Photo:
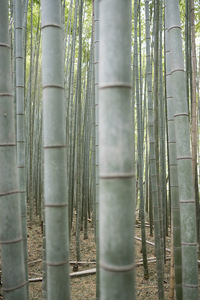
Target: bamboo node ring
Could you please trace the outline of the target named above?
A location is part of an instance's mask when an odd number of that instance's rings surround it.
[[[133,270],[135,267],[135,263],[127,265],[121,266],[115,266],[110,264],[106,264],[102,262],[100,262],[100,267],[105,270],[107,271],[114,272],[127,272]]]
[[[128,82],[112,82],[108,83],[100,83],[99,85],[99,89],[115,88],[127,88],[131,89],[132,87],[132,85]]]
[[[58,203],[54,203],[50,204],[46,204],[43,206],[48,207],[53,207],[51,208],[58,207],[67,207],[68,205],[68,203],[56,204]]]
[[[10,45],[5,43],[0,43],[0,47],[3,47],[10,48]]]
[[[22,237],[18,239],[4,241],[0,241],[0,244],[2,245],[6,244],[4,245],[9,244],[14,244],[22,241],[24,239]]]
[[[20,288],[24,286],[29,282],[27,281],[26,281],[21,284],[12,288],[3,288],[1,289],[5,292],[8,292],[13,291]]]
[[[111,174],[100,174],[99,178],[102,179],[127,179],[135,177],[135,174],[133,173],[118,173],[114,174],[115,173]]]
[[[44,29],[48,27],[54,27],[59,29],[63,29],[62,28],[60,24],[55,24],[51,23],[53,24],[46,24],[42,26],[41,25],[41,29]]]

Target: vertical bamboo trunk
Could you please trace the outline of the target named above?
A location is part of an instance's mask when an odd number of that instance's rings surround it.
[[[33,213],[33,195],[32,176],[32,149],[33,145],[32,128],[32,82],[33,62],[33,0],[30,0],[31,12],[31,24],[30,43],[30,63],[29,82],[29,98],[28,96],[29,104],[29,138],[29,171],[28,192],[29,206],[30,216],[30,220],[32,223]]]
[[[136,78],[135,83],[136,90],[137,108],[137,141],[138,163],[138,179],[139,183],[140,201],[140,213],[141,225],[142,247],[143,260],[144,270],[144,278],[148,280],[148,266],[147,262],[146,239],[145,224],[144,203],[143,180],[143,145],[142,122],[142,96],[141,79],[140,82],[140,94],[139,91],[139,77],[138,62],[138,58],[137,31],[137,14],[138,8],[140,9],[141,8],[138,6],[137,1],[134,1],[134,66]],[[140,78],[142,75],[140,71],[140,73]],[[140,56],[141,58],[141,54],[140,52]],[[141,72],[141,67],[140,70]]]
[[[184,63],[182,50],[181,29],[180,23],[179,2],[178,0],[166,0],[166,8],[168,23],[168,32],[170,56],[171,78],[171,84],[172,94],[174,98],[174,112],[175,128],[176,144],[177,166],[179,189],[179,199],[180,205],[181,227],[182,263],[183,298],[183,300],[193,299],[198,299],[198,276],[197,253],[196,230],[196,220],[195,203],[194,188],[192,174],[192,158],[190,148],[190,138],[188,114],[187,98],[185,80]]]
[[[185,0],[185,51],[186,69],[186,90],[187,94],[188,110],[189,108],[189,96],[190,92],[189,77],[189,58],[189,36],[190,38],[189,31],[189,1],[187,0]]]
[[[78,4],[78,0],[76,0],[75,3],[74,20],[72,37],[71,56],[69,70],[68,94],[68,101],[70,106],[70,112],[71,124],[68,125],[70,126],[71,125],[71,131],[69,135],[68,139],[71,140],[71,144],[68,162],[69,166],[69,171],[71,175],[67,177],[69,177],[70,178],[69,183],[68,194],[69,192],[69,207],[70,215],[69,213],[70,219],[70,228],[72,225],[73,219],[74,197],[74,186],[75,178],[74,180],[75,158],[75,141],[76,125],[76,121],[73,127],[73,120],[72,116],[73,112],[74,92],[73,83],[74,85],[74,68],[75,54],[76,38],[77,24]],[[76,120],[77,108],[77,100],[75,97],[74,114],[74,120]],[[67,120],[67,125],[69,122]]]
[[[162,39],[163,35],[162,29],[163,25],[163,1],[160,1],[160,8],[159,25],[160,29],[159,50],[159,108],[160,106],[159,115],[159,125],[160,133],[159,137],[160,141],[160,165],[159,163],[160,171],[160,179],[161,201],[161,207],[163,226],[163,231],[164,253],[164,258],[166,255],[165,250],[166,242],[167,220],[166,221],[167,215],[167,206],[166,185],[166,163],[165,142],[165,115],[166,117],[164,103],[163,82],[163,62],[162,64],[163,47],[162,43],[163,37]]]
[[[97,268],[96,277],[96,300],[100,299],[100,293],[99,272],[99,95],[98,91],[99,79],[99,0],[94,0],[94,72],[95,94],[95,163],[96,167],[95,180],[95,189],[96,187],[95,194],[95,202],[96,206],[95,210],[96,216],[96,259],[97,263],[96,268]]]
[[[169,47],[168,30],[169,25],[168,24],[168,18],[167,12],[172,13],[166,10],[165,16],[166,22],[166,34],[165,32],[166,40],[165,38],[166,46],[166,85],[167,107],[167,114],[168,136],[169,162],[170,182],[169,181],[170,186],[171,206],[172,222],[173,230],[173,247],[174,255],[173,253],[174,261],[175,278],[176,286],[175,284],[176,290],[176,296],[177,300],[182,300],[182,265],[181,242],[180,212],[179,196],[178,183],[177,166],[176,155],[176,142],[175,131],[174,108],[175,104],[174,103],[174,99],[171,87],[171,79],[172,81],[171,75],[170,58],[171,52]]]
[[[82,60],[82,19],[83,5],[83,1],[79,0],[79,47],[78,56],[77,79],[76,88],[77,106],[77,119],[74,121],[77,122],[76,129],[77,129],[76,134],[76,170],[77,174],[76,185],[76,254],[78,262],[80,259],[80,238],[81,214],[82,200],[81,189],[82,179],[81,181],[82,163],[81,157],[82,153],[82,121],[82,105],[81,101],[82,89],[82,76],[81,72]]]
[[[152,92],[152,71],[150,49],[150,27],[149,4],[149,0],[145,0],[145,5],[146,30],[146,60],[147,76],[148,98],[148,119],[149,141],[150,145],[149,150],[150,172],[150,193],[152,198],[153,206],[154,219],[155,239],[156,266],[158,281],[158,288],[159,300],[164,299],[163,274],[163,261],[161,245],[160,220],[159,214],[159,210],[158,183],[157,176],[158,178],[156,161],[155,140],[154,115],[153,109]]]
[[[199,231],[199,198],[198,183],[197,162],[197,152],[198,134],[197,127],[198,129],[197,114],[197,65],[196,50],[195,29],[195,25],[194,4],[194,0],[191,0],[191,59],[192,71],[191,75],[192,79],[192,97],[191,101],[192,109],[191,115],[192,113],[192,162],[193,176],[195,191],[196,210],[197,224],[197,238],[198,242],[200,242]]]
[[[154,83],[153,87],[154,105],[154,121],[155,143],[155,155],[156,161],[158,189],[158,216],[160,224],[160,235],[161,253],[163,261],[164,261],[164,242],[163,221],[162,207],[161,184],[161,171],[159,167],[160,161],[159,136],[160,138],[159,121],[159,112],[160,108],[159,93],[159,85],[160,81],[159,76],[159,42],[160,24],[159,20],[160,12],[160,6],[163,2],[159,0],[155,0],[154,3],[154,13],[155,31],[154,52]]]
[[[133,155],[131,131],[131,120],[132,116],[130,103],[131,91],[131,1],[111,0],[103,0],[99,2],[100,14],[100,49],[99,72],[99,156],[100,178],[99,196],[100,210],[100,269],[101,299],[113,300],[117,298],[122,300],[135,299],[134,272],[134,245],[133,241],[134,231],[134,180],[135,176],[133,168]]]
[[[66,184],[66,149],[64,97],[64,79],[63,34],[61,8],[61,1],[49,0],[42,0],[42,68],[43,76],[42,80],[43,84],[43,136],[44,158],[44,193],[46,241],[47,288],[47,299],[53,299],[65,300],[70,299],[69,283],[68,260],[68,206]]]
[[[11,89],[11,70],[10,51],[8,27],[8,0],[2,0],[0,3],[0,68],[1,72],[0,81],[0,109],[1,113],[0,122],[0,203],[0,239],[1,249],[3,289],[4,299],[9,300],[15,299],[18,300],[23,300],[27,299],[27,284],[25,270],[25,259],[23,249],[23,242],[21,216],[20,198],[17,196],[22,192],[18,187],[18,180],[16,156],[15,125],[13,95]]]
[[[174,264],[174,260],[173,243],[173,228],[171,231],[171,252],[170,269],[170,274],[169,291],[169,300],[174,300],[174,295],[175,281],[175,277]],[[177,300],[179,299],[183,299],[181,298],[177,298]]]
[[[24,252],[26,272],[26,279],[28,282],[28,278],[27,257],[28,256],[27,249],[27,234],[26,213],[27,215],[26,208],[26,195],[25,172],[25,150],[24,119],[24,58],[23,53],[24,55],[23,42],[23,0],[15,0],[15,39],[16,51],[15,49],[16,69],[16,120],[17,128],[16,132],[17,132],[16,136],[17,146],[17,164],[19,179],[20,200],[21,204],[22,224],[22,229],[24,248]],[[27,291],[28,294],[28,288]]]

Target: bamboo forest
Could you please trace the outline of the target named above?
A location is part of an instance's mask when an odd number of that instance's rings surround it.
[[[0,0],[0,300],[110,300],[200,300],[200,113],[200,0]]]

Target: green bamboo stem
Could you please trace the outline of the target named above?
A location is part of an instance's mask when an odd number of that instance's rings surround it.
[[[155,241],[156,263],[158,286],[159,300],[164,299],[163,276],[163,261],[161,245],[160,221],[159,212],[158,184],[158,178],[156,161],[155,138],[154,115],[153,109],[152,92],[152,68],[151,64],[150,43],[150,28],[149,5],[149,0],[146,0],[145,3],[146,31],[146,61],[147,75],[148,97],[148,119],[149,141],[150,145],[149,150],[150,172],[150,188],[152,199],[153,205],[154,219]]]
[[[65,300],[70,299],[69,280],[68,254],[69,244],[68,239],[69,235],[68,228],[68,207],[66,183],[66,137],[65,130],[66,128],[64,104],[64,57],[63,32],[61,8],[61,2],[53,0],[42,0],[42,69],[43,99],[43,136],[44,158],[44,191],[46,242],[47,290],[47,296],[48,300],[55,299]]]
[[[72,38],[71,55],[69,67],[68,91],[67,100],[68,109],[69,113],[67,113],[69,121],[67,121],[68,127],[69,127],[69,131],[67,135],[69,142],[69,148],[70,150],[68,154],[68,166],[69,164],[68,170],[69,186],[68,190],[69,206],[69,219],[70,229],[71,229],[73,221],[74,198],[74,184],[75,178],[74,174],[75,164],[75,146],[76,138],[75,140],[76,132],[76,122],[72,122],[77,119],[76,118],[77,110],[77,98],[76,96],[74,101],[74,68],[75,56],[76,36],[77,22],[78,4],[78,0],[75,3],[74,20]]]
[[[174,106],[175,133],[176,139],[177,170],[178,174],[180,211],[181,219],[181,230],[182,260],[182,271],[183,293],[183,299],[198,299],[198,267],[197,263],[196,222],[195,202],[194,189],[192,174],[192,160],[190,148],[190,138],[188,114],[187,97],[185,80],[184,63],[182,49],[182,44],[180,20],[179,5],[178,1],[166,0],[166,9],[168,24],[168,32],[170,56],[171,80],[171,87],[175,105]]]
[[[169,18],[167,14],[168,12],[166,8],[165,18],[166,20],[165,27],[166,25],[166,34],[165,32],[166,40],[165,39],[166,47],[166,84],[167,106],[167,114],[168,136],[169,160],[170,183],[171,206],[173,233],[173,241],[174,261],[175,267],[174,265],[175,272],[176,292],[176,296],[177,300],[182,299],[182,264],[181,241],[180,213],[178,182],[176,152],[175,122],[174,119],[174,99],[171,87],[171,75],[170,58],[171,52],[169,47],[168,28],[169,27],[168,22]]]
[[[107,299],[112,300],[117,298],[122,300],[135,299],[134,272],[134,246],[133,242],[134,232],[134,184],[135,176],[132,157],[133,154],[131,130],[132,118],[130,102],[131,96],[131,1],[109,0],[103,0],[99,2],[100,30],[99,34],[100,38],[99,73],[99,156],[100,182],[99,193],[100,215],[100,267],[101,299]]]
[[[95,90],[94,88],[95,96],[95,121],[94,119],[95,125],[95,167],[96,165],[95,171],[96,169],[95,178],[95,216],[96,218],[95,223],[96,251],[96,259],[97,263],[96,268],[97,272],[96,273],[96,299],[99,300],[100,298],[100,286],[99,263],[99,93],[98,89],[99,85],[99,0],[94,0],[94,35],[94,80]]]
[[[29,148],[29,156],[30,154],[29,161],[29,191],[28,195],[29,203],[29,212],[30,220],[32,223],[33,213],[33,195],[32,176],[32,148],[33,144],[32,127],[32,87],[32,81],[33,53],[33,0],[31,0],[30,4],[31,8],[31,35],[30,40],[31,38],[30,49],[30,69],[29,78],[30,82],[29,91]]]
[[[163,207],[161,192],[161,171],[159,167],[160,163],[160,147],[159,140],[160,134],[159,125],[160,121],[159,116],[160,107],[159,90],[159,47],[160,19],[160,6],[162,2],[158,0],[155,0],[154,5],[154,19],[155,25],[154,40],[155,38],[154,45],[154,74],[153,78],[154,82],[153,88],[154,110],[154,120],[155,142],[155,153],[156,163],[157,173],[157,177],[158,185],[157,183],[158,191],[158,216],[160,223],[160,234],[161,252],[162,258],[164,263],[164,236],[162,207]]]
[[[191,114],[191,134],[192,156],[192,162],[193,176],[195,191],[196,212],[197,228],[197,240],[199,244],[200,242],[200,230],[199,226],[200,222],[199,208],[199,194],[198,183],[197,162],[197,153],[198,133],[198,129],[197,108],[197,67],[196,46],[195,29],[194,0],[191,0],[191,9],[190,13],[191,17],[191,62],[192,71],[190,75],[192,79],[191,78],[192,86],[192,97],[191,102],[192,100],[191,107],[192,107]]]
[[[20,189],[19,191],[16,155],[15,124],[13,94],[12,93],[11,74],[10,45],[8,27],[8,0],[2,0],[0,3],[0,69],[3,75],[0,79],[0,111],[2,112],[0,120],[0,160],[1,164],[0,173],[0,236],[2,268],[3,292],[5,300],[10,300],[14,299],[19,300],[24,300],[28,299],[27,290],[27,285],[25,265],[25,260],[23,243],[22,224],[20,199],[19,195],[24,192]]]
[[[140,206],[141,231],[142,241],[142,252],[143,256],[144,274],[144,279],[148,279],[149,275],[148,274],[147,253],[146,248],[146,238],[145,225],[144,204],[143,181],[143,149],[142,118],[142,89],[141,85],[142,83],[140,79],[140,91],[139,88],[139,73],[138,66],[137,33],[137,14],[138,8],[137,1],[138,0],[134,1],[134,64],[136,79],[136,88],[137,110],[137,132],[138,130],[137,137],[138,166],[139,174],[138,173],[139,180]],[[140,59],[141,57],[141,50],[140,52]],[[141,72],[140,73],[140,77],[142,76]],[[140,66],[140,71],[141,71],[141,64]],[[141,63],[141,58],[140,61]]]
[[[25,127],[24,129],[25,124],[24,115],[24,70],[23,33],[23,4],[22,0],[15,0],[15,42],[16,48],[15,52],[16,74],[16,120],[17,130],[16,128],[17,156],[17,165],[19,177],[19,190],[21,191],[20,195],[22,224],[22,232],[23,236],[24,252],[26,272],[26,279],[28,282],[28,271],[27,262],[28,258],[27,245],[27,230],[26,217],[27,213],[26,202],[26,196],[25,173],[25,137],[24,133]],[[28,290],[28,285],[27,288],[27,298],[29,293]]]
[[[76,179],[76,255],[78,262],[80,259],[80,229],[81,223],[80,225],[81,219],[82,197],[81,192],[82,178],[81,174],[82,170],[82,161],[81,157],[82,153],[82,135],[81,131],[82,123],[82,74],[81,70],[82,62],[82,23],[83,5],[83,1],[79,0],[79,50],[78,57],[77,80],[76,92],[77,102],[77,110],[78,108],[76,123],[77,121],[76,142],[76,170],[77,174]]]
[[[158,73],[159,81],[159,85],[158,89],[159,89],[158,93],[159,97],[159,109],[160,107],[159,114],[160,118],[159,119],[159,129],[160,133],[159,137],[160,141],[160,168],[159,166],[160,172],[160,179],[161,201],[162,217],[163,225],[163,231],[164,253],[164,258],[166,255],[166,249],[165,251],[166,245],[166,234],[168,229],[167,226],[167,205],[166,184],[166,163],[165,142],[165,115],[166,117],[165,110],[164,100],[163,85],[163,65],[162,61],[163,47],[162,43],[163,37],[162,31],[163,25],[163,1],[160,1],[160,8],[159,25],[160,29],[159,50],[159,75]]]

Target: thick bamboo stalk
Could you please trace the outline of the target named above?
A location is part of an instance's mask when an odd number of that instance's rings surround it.
[[[23,191],[19,190],[16,156],[15,124],[13,95],[11,87],[11,72],[10,49],[8,27],[8,0],[2,0],[0,3],[0,68],[1,72],[0,83],[0,109],[1,113],[0,122],[0,203],[0,235],[2,275],[3,283],[3,292],[5,300],[10,300],[14,299],[19,300],[27,300],[27,285],[25,269],[25,260],[23,248],[23,244],[22,225],[20,200],[19,196]]]
[[[64,53],[62,20],[61,7],[61,2],[53,0],[42,0],[42,71],[43,75],[42,79],[43,87],[43,136],[44,158],[44,193],[46,244],[47,295],[47,299],[58,299],[63,300],[70,299],[69,280],[68,253],[69,249],[68,234],[68,207],[66,183],[66,136],[65,132],[66,126],[64,98]]]
[[[122,300],[135,299],[134,272],[134,245],[133,241],[134,227],[134,187],[135,175],[133,167],[133,149],[131,125],[132,118],[130,101],[131,99],[131,1],[127,0],[123,1],[119,0],[103,0],[99,2],[100,16],[100,33],[99,76],[99,156],[100,182],[99,193],[100,215],[100,277],[101,289],[100,293],[101,299],[106,299],[113,300],[117,298]]]
[[[193,180],[192,175],[192,158],[190,148],[190,138],[187,101],[185,80],[184,63],[182,49],[181,28],[180,23],[179,0],[166,0],[166,9],[168,21],[168,32],[170,56],[171,78],[171,84],[172,94],[174,98],[174,110],[175,128],[176,144],[177,166],[179,189],[179,195],[181,223],[182,266],[183,294],[183,299],[198,299],[198,276],[197,253],[197,246],[195,201]]]

